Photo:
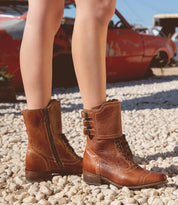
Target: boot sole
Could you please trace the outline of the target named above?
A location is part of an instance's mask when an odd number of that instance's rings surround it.
[[[83,170],[83,179],[87,184],[91,185],[95,185],[99,186],[97,185],[107,184],[111,184],[119,188],[121,188],[125,186],[123,185],[121,185],[114,182],[105,177],[94,174],[85,170]],[[167,183],[167,179],[166,181],[162,181],[149,184],[134,186],[129,186],[125,185],[127,187],[131,189],[133,189],[146,188],[155,186],[162,185],[166,183]]]
[[[34,182],[49,181],[47,180],[51,181],[54,176],[62,175],[60,176],[69,175],[76,175],[81,176],[82,172],[83,171],[74,173],[69,173],[54,171],[43,172],[39,171],[40,172],[35,171],[31,171],[26,169],[25,172],[25,176],[27,181]]]

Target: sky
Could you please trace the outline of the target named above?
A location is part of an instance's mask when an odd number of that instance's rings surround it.
[[[153,26],[153,17],[155,14],[170,13],[178,13],[178,0],[117,0],[117,5],[116,7],[126,19],[129,23],[134,24],[136,24],[144,26]]]
[[[116,0],[117,2],[116,8],[120,11],[120,12],[126,19],[130,24],[135,24],[145,26],[149,26],[149,27],[153,26],[153,17],[155,14],[170,13],[178,13],[178,0]],[[69,10],[65,13],[69,13],[74,17],[75,15],[73,10],[67,9]]]

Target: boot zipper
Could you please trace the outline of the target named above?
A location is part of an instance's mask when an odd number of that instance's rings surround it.
[[[57,163],[59,166],[60,167],[61,167],[62,169],[63,165],[60,159],[59,158],[54,142],[50,127],[50,122],[49,118],[48,111],[47,109],[42,109],[43,113],[43,114],[45,121],[46,126],[49,139],[52,151],[53,151],[53,154],[55,158]]]

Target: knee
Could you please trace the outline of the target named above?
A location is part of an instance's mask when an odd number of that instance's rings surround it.
[[[60,8],[56,7],[58,8],[49,9],[49,10],[45,12],[43,11],[39,11],[39,13],[37,13],[33,10],[28,9],[30,10],[28,12],[27,23],[29,24],[36,27],[42,32],[40,33],[52,33],[50,34],[55,35],[60,26],[61,20],[63,16],[64,8]]]
[[[50,18],[51,18],[49,21],[47,27],[48,25],[48,28],[52,29],[50,30],[54,32],[55,35],[58,30],[60,26],[64,11],[65,10],[61,8],[59,11],[59,9],[55,10],[57,11],[53,13]]]
[[[95,17],[99,22],[104,24],[108,24],[113,15],[115,11],[116,4],[116,0],[99,0],[95,1],[97,2]]]
[[[90,0],[84,1],[76,0],[76,3],[81,4],[80,7],[80,8],[85,10],[86,11],[81,13],[85,13],[89,16],[87,17],[90,18],[94,20],[95,22],[99,22],[101,24],[108,24],[113,15],[115,11],[116,4],[116,0]],[[82,7],[82,4],[86,4],[84,5]]]

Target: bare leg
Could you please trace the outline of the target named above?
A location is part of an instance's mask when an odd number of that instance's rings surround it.
[[[52,2],[48,0],[29,0],[29,10],[25,29],[22,43],[21,48],[20,57],[21,71],[25,90],[27,101],[28,109],[37,109],[42,108],[46,106],[50,100],[51,96],[52,82],[52,61],[53,47],[54,37],[60,25],[61,19],[63,14],[64,4],[64,0],[53,0]]]
[[[89,109],[102,103],[106,100],[106,72],[105,57],[106,45],[107,29],[109,21],[113,14],[115,10],[116,0],[86,0],[88,1],[80,0],[76,0],[77,10],[76,18],[72,42],[72,49],[74,64],[79,86],[83,101],[85,109]]]

